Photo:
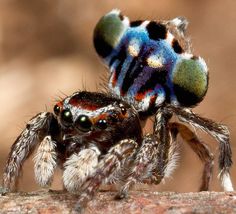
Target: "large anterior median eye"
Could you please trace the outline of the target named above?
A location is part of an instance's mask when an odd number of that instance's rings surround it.
[[[66,109],[62,111],[61,114],[61,119],[64,124],[64,125],[68,125],[73,123],[73,119],[71,111],[68,109]]]
[[[91,130],[92,123],[89,118],[89,117],[85,115],[81,115],[77,118],[76,123],[76,127],[80,130],[84,132],[87,132]]]
[[[127,26],[123,20],[124,18],[118,10],[112,10],[112,11],[101,18],[97,24],[94,31],[94,45],[97,52],[100,56],[104,58],[108,56],[112,51],[115,46],[117,45]]]

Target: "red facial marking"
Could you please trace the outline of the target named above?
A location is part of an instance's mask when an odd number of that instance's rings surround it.
[[[63,108],[63,101],[61,101],[55,104],[61,108],[62,106]]]
[[[63,107],[63,101],[61,101],[55,104],[57,105],[54,106],[58,106],[60,110],[61,111]]]
[[[86,101],[82,101],[72,97],[69,102],[69,104],[74,105],[72,106],[80,107],[80,108],[92,111],[94,111],[101,107],[101,106],[95,104],[95,103],[87,101],[86,99]]]

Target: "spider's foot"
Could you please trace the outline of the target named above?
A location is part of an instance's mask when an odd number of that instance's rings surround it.
[[[45,192],[47,192],[53,194],[57,194],[66,193],[67,191],[63,189],[64,190],[58,190],[50,189],[50,188],[46,190],[45,188]]]
[[[200,193],[202,191],[209,191],[209,185],[203,185],[205,184],[201,185],[201,187],[199,189]]]
[[[74,210],[71,212],[74,214],[80,214],[84,212],[85,208],[79,203],[78,202],[75,206]]]
[[[120,192],[116,194],[114,198],[116,200],[120,200],[125,199],[129,197],[128,193],[124,192]]]

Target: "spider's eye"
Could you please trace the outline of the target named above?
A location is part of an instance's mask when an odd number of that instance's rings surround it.
[[[53,109],[55,114],[58,115],[59,115],[60,111],[60,107],[56,104],[54,107],[54,109]]]
[[[91,130],[92,123],[89,118],[88,116],[84,115],[80,115],[76,121],[76,124],[79,129],[84,132],[87,132]]]
[[[107,121],[103,119],[99,120],[97,123],[97,127],[101,129],[106,129],[108,125],[107,126]]]
[[[119,107],[121,108],[121,112],[124,116],[126,114],[127,110],[123,104],[119,104]]]
[[[73,123],[73,119],[71,111],[68,109],[66,109],[62,111],[61,114],[61,120],[66,123],[69,124]]]

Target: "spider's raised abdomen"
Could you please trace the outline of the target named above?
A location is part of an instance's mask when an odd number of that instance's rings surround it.
[[[109,67],[111,72],[109,83],[109,87],[112,93],[134,105],[139,111],[151,114],[155,113],[155,109],[164,103],[164,102],[187,107],[195,105],[201,101],[205,95],[208,85],[208,74],[206,65],[203,59],[194,56],[190,53],[187,41],[184,36],[184,31],[188,22],[182,18],[177,18],[170,21],[162,21],[158,22],[150,21],[139,21],[129,22],[128,18],[121,15],[119,11],[114,10],[101,18],[94,31],[94,43],[96,51],[104,60]]]

